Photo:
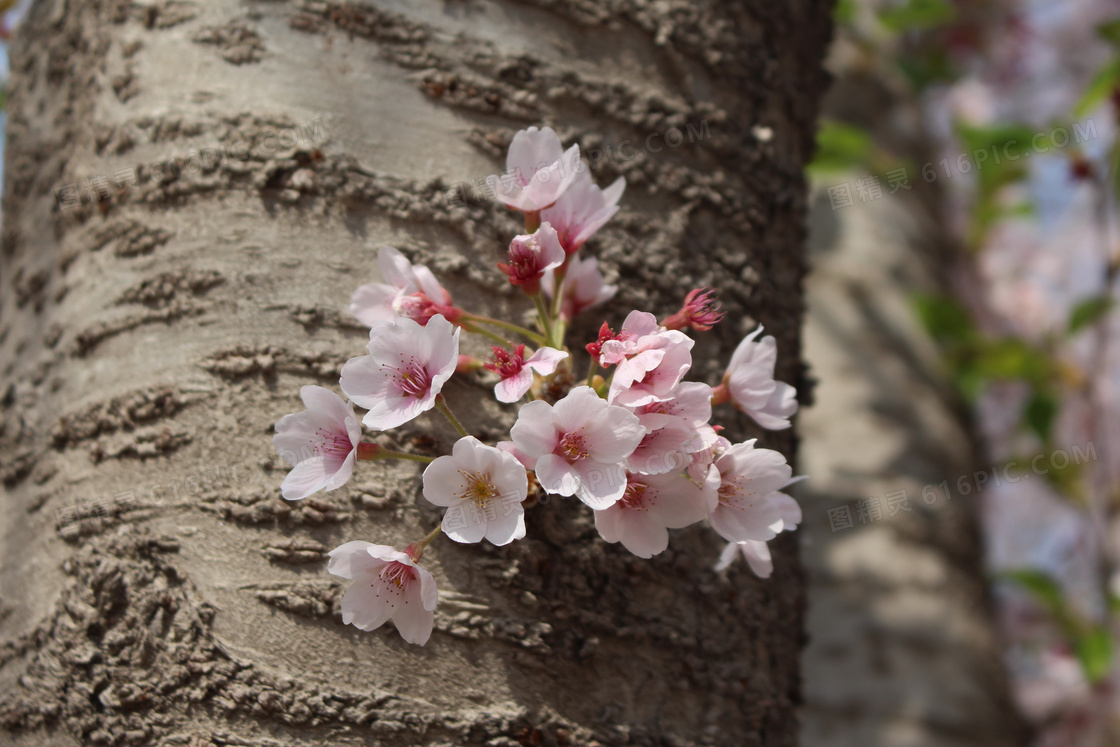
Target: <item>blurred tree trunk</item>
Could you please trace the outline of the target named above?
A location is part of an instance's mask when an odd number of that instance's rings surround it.
[[[634,306],[666,314],[692,286],[720,287],[730,318],[698,343],[696,373],[714,379],[736,340],[759,321],[780,340],[782,379],[797,381],[805,200],[802,167],[809,156],[829,33],[828,2],[589,3],[573,0],[379,3],[39,0],[13,43],[0,291],[0,475],[4,484],[0,627],[0,742],[24,745],[417,745],[794,745],[804,586],[791,539],[777,543],[775,577],[762,583],[740,567],[724,578],[710,571],[722,544],[700,527],[675,534],[670,551],[648,562],[599,541],[588,514],[568,500],[529,509],[529,538],[505,549],[440,542],[426,557],[442,589],[433,638],[424,649],[406,645],[390,626],[370,634],[340,624],[340,585],[325,573],[325,551],[352,538],[402,545],[439,519],[418,497],[415,465],[365,465],[348,487],[295,504],[281,500],[269,432],[280,415],[297,410],[300,384],[335,386],[341,362],[362,352],[366,333],[345,311],[352,288],[375,279],[375,247],[389,243],[430,264],[466,308],[496,315],[526,309],[492,268],[518,223],[475,192],[481,176],[498,171],[512,132],[531,124],[552,124],[566,143],[579,142],[601,185],[623,174],[630,182],[621,212],[589,247],[623,287],[606,316],[616,323]],[[481,384],[453,379],[448,398],[489,439],[510,423]],[[437,454],[455,437],[434,418],[424,418],[394,436]],[[602,317],[576,325],[573,348],[592,335]],[[786,432],[765,442],[792,455],[795,438]],[[732,437],[755,436],[743,422],[729,422]]]

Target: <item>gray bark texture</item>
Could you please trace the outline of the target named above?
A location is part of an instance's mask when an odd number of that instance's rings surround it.
[[[711,570],[723,542],[704,527],[675,532],[668,551],[647,562],[599,539],[587,510],[559,499],[528,509],[528,538],[505,548],[438,541],[424,558],[441,588],[435,632],[426,648],[406,645],[390,625],[368,634],[340,623],[341,584],[325,573],[325,552],[351,538],[403,546],[438,522],[439,512],[420,498],[417,464],[362,464],[348,487],[292,504],[282,500],[270,429],[280,416],[300,410],[298,388],[310,382],[336,388],[340,364],[363,351],[366,332],[345,310],[353,288],[376,279],[375,249],[388,243],[432,267],[463,307],[494,316],[521,316],[529,306],[494,269],[519,222],[486,199],[448,201],[448,187],[498,172],[515,130],[547,123],[591,158],[599,184],[627,176],[621,212],[588,246],[622,290],[603,314],[617,325],[632,307],[665,314],[694,286],[720,288],[729,318],[696,344],[694,376],[714,381],[737,339],[760,321],[780,342],[779,378],[805,384],[797,354],[803,306],[805,182],[830,27],[828,2],[480,0],[383,3],[39,0],[14,41],[0,273],[0,476],[3,488],[0,587],[0,742],[18,745],[673,745],[795,745],[804,585],[792,538],[776,542],[774,578],[759,582],[741,563],[725,576]],[[479,436],[497,440],[512,421],[481,382],[456,376],[445,390],[451,405]],[[448,453],[456,434],[428,415],[380,441],[428,454]],[[577,352],[605,316],[583,319],[569,338]],[[762,442],[792,456],[796,438],[787,431]],[[733,438],[762,435],[734,417],[725,421]]]

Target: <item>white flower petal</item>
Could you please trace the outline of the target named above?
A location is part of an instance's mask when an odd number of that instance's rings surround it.
[[[514,403],[521,399],[531,389],[533,381],[533,371],[527,366],[516,374],[501,380],[495,386],[495,396],[498,401],[505,403]]]

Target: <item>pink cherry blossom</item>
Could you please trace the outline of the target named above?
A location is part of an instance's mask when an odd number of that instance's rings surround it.
[[[369,410],[363,418],[363,424],[374,430],[386,430],[406,423],[434,406],[436,397],[455,370],[458,362],[459,331],[441,315],[435,315],[425,327],[410,319],[401,318],[376,324],[370,331],[369,355],[350,359],[342,368],[340,387],[356,404]]]
[[[588,170],[580,170],[573,182],[553,206],[541,211],[541,220],[550,222],[557,229],[563,249],[570,255],[578,251],[589,237],[605,224],[618,210],[618,203],[626,186],[625,179],[621,177],[604,190],[595,185]]]
[[[770,550],[766,541],[760,540],[748,540],[741,542],[729,542],[722,552],[715,570],[722,571],[729,567],[737,555],[742,555],[753,572],[760,578],[769,578],[773,570],[773,565]],[[771,496],[771,501],[776,506],[783,521],[783,532],[795,529],[802,519],[801,508],[793,498],[782,493],[777,493]]]
[[[435,580],[430,572],[418,566],[414,558],[391,547],[353,540],[329,552],[328,573],[355,581],[342,598],[343,622],[365,631],[375,630],[391,618],[405,642],[424,645],[431,635],[438,596]]]
[[[361,435],[361,427],[351,404],[344,402],[337,394],[318,386],[308,385],[301,388],[300,392],[306,411],[284,416],[275,425],[274,445],[281,457],[293,466],[281,485],[282,496],[289,501],[302,499],[320,490],[332,491],[351,479]]]
[[[601,353],[599,363],[605,367],[620,363],[639,352],[638,341],[645,337],[655,335],[661,330],[655,316],[649,313],[635,310],[629,313],[618,334],[611,339],[601,341]]]
[[[510,434],[516,448],[532,460],[538,482],[548,492],[565,496],[575,495],[593,509],[604,509],[622,497],[626,484],[623,464],[643,438],[645,431],[635,415],[622,408],[609,405],[589,387],[581,386],[573,389],[554,406],[539,400],[522,406]]]
[[[783,455],[776,451],[754,448],[754,440],[736,444],[725,450],[713,463],[721,476],[718,490],[719,504],[710,517],[713,528],[725,539],[735,542],[750,540],[769,540],[786,527],[781,508],[788,497],[778,491],[790,484],[792,472]]]
[[[777,355],[776,340],[771,336],[755,341],[764,328],[759,327],[755,332],[743,339],[733,354],[722,385],[736,406],[763,427],[774,431],[790,428],[790,419],[798,410],[795,388],[774,378]]]
[[[499,263],[498,267],[507,274],[512,284],[523,286],[527,294],[534,295],[540,292],[541,279],[546,271],[551,270],[563,264],[566,256],[553,227],[545,221],[533,234],[516,236],[511,242],[508,252],[508,263]]]
[[[708,447],[710,440],[701,437],[704,428],[714,436],[714,431],[706,427],[711,415],[711,386],[696,382],[682,382],[672,390],[667,398],[630,409],[648,431],[627,462],[629,471],[644,474],[660,474],[673,471],[680,472],[692,464],[692,454]]]
[[[588,353],[597,364],[600,361],[602,353],[602,347],[606,342],[619,339],[619,336],[614,333],[607,322],[603,322],[598,333],[597,339],[593,343],[588,343],[585,347]]]
[[[415,320],[424,325],[437,313],[452,321],[457,321],[463,312],[454,306],[450,295],[439,283],[431,271],[425,265],[413,265],[396,248],[384,247],[379,251],[378,262],[383,282],[361,285],[352,296],[350,310],[358,320],[371,327],[378,322],[391,320],[398,316]]]
[[[719,470],[715,467],[714,462],[733,444],[726,438],[719,435],[715,427],[707,425],[699,427],[697,434],[697,441],[702,445],[697,450],[692,452],[692,461],[687,470],[687,474],[694,482],[713,481],[717,489],[721,481]]]
[[[715,490],[711,486],[695,484],[679,474],[639,475],[627,474],[627,482],[622,498],[609,507],[595,511],[595,524],[602,538],[608,542],[619,542],[637,556],[647,558],[664,551],[668,544],[668,528],[682,528],[705,518],[715,508],[717,501]]]
[[[699,288],[689,292],[680,310],[665,320],[661,325],[666,329],[677,330],[689,327],[697,331],[707,331],[722,320],[724,315],[722,308],[711,288]]]
[[[505,545],[525,536],[524,510],[522,504],[527,496],[527,470],[512,454],[484,444],[471,435],[458,440],[453,447],[452,455],[436,458],[425,470],[423,477],[423,495],[433,504],[447,507],[442,524],[443,532],[456,542],[473,543],[485,539],[496,545]]]
[[[598,267],[597,259],[590,257],[581,259],[578,255],[571,255],[568,261],[563,289],[564,296],[561,303],[561,316],[569,321],[583,311],[606,302],[613,298],[618,289],[618,285],[608,285]],[[556,281],[555,270],[549,270],[543,276],[542,287],[549,299],[554,298]]]
[[[637,406],[668,398],[692,365],[691,350],[696,342],[680,331],[661,331],[638,338],[636,343],[637,351],[631,356],[619,363],[612,379],[608,400],[613,404]],[[604,343],[605,350],[609,343]]]
[[[496,444],[496,448],[511,455],[527,469],[532,469],[536,460],[521,452],[512,441],[501,441]]]
[[[710,421],[712,413],[711,395],[713,390],[709,385],[699,382],[681,382],[669,391],[665,399],[644,404],[632,409],[644,426],[651,430],[679,422],[693,429],[705,425]]]
[[[579,172],[587,168],[579,159],[579,145],[574,145],[565,152],[556,133],[549,126],[542,129],[531,127],[517,133],[512,140],[507,157],[507,171],[503,176],[491,175],[486,181],[496,199],[510,208],[526,212],[537,212],[554,204],[574,182]]]
[[[743,542],[729,542],[725,547],[715,568],[716,572],[728,569],[738,554],[742,555],[755,575],[763,579],[771,577],[773,565],[770,551],[767,542],[759,540],[748,540]]]
[[[535,374],[546,376],[555,372],[561,361],[568,357],[568,353],[544,346],[531,355],[529,359],[524,358],[524,343],[512,352],[493,345],[493,362],[486,363],[485,367],[499,375],[502,379],[495,387],[495,395],[498,400],[505,403],[513,403],[525,396],[532,386]]]

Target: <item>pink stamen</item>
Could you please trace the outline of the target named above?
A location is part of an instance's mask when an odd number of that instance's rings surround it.
[[[632,509],[647,509],[645,501],[645,494],[648,488],[645,484],[635,481],[632,476],[628,481],[623,496],[619,501],[623,508]]]
[[[722,320],[724,314],[713,289],[709,287],[705,287],[689,291],[680,310],[662,322],[662,326],[673,331],[689,327],[697,331],[707,331]]]
[[[565,433],[557,448],[560,454],[570,462],[588,458],[590,453],[586,445],[584,436],[577,432]]]
[[[485,364],[487,369],[498,374],[503,380],[517,375],[524,368],[524,351],[525,345],[521,344],[515,351],[511,352],[497,346],[491,346],[493,361]]]
[[[431,386],[431,375],[426,368],[418,364],[414,358],[410,358],[406,364],[403,360],[401,367],[383,366],[391,371],[392,379],[399,392],[407,396],[418,399],[424,397],[428,392]]]
[[[317,452],[325,456],[329,455],[346,456],[352,451],[354,447],[350,440],[349,435],[328,430],[324,428],[319,428],[316,433],[317,443],[313,442],[314,448]]]

